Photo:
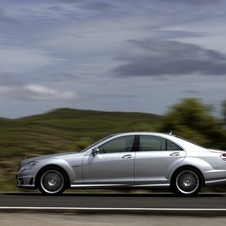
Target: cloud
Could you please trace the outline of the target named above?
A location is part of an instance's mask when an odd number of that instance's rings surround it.
[[[168,41],[150,40],[142,42],[136,41],[131,41],[132,47],[131,49],[119,57],[118,60],[127,62],[117,67],[113,71],[114,75],[121,77],[144,76],[174,75],[183,75],[197,73],[204,75],[226,75],[226,55],[222,54],[217,51],[203,48],[200,46],[192,44],[188,44],[176,41]]]
[[[12,77],[11,77],[9,73],[0,73],[0,86],[7,86],[16,85],[20,84],[17,80]]]
[[[112,4],[105,2],[101,2],[101,1],[99,2],[91,2],[83,3],[85,4],[81,5],[81,8],[90,10],[99,11],[110,11],[115,8],[112,5]]]
[[[111,4],[110,2],[112,1],[108,1],[108,3],[106,0],[104,1],[92,1],[76,0],[61,0],[62,3],[67,3],[68,5],[68,3],[72,5],[72,4],[81,8],[85,9],[98,10],[102,10],[111,9],[112,7],[112,3],[116,2],[114,0]]]
[[[65,72],[58,72],[56,73],[55,73],[49,76],[49,77],[51,80],[52,81],[58,82],[69,81],[76,81],[74,80],[78,81],[80,78],[77,76],[73,74]]]
[[[156,31],[152,34],[153,38],[157,39],[166,40],[174,39],[189,38],[200,38],[205,37],[210,35],[204,32],[194,32],[179,30],[168,30],[164,29],[166,30],[158,30]]]
[[[160,3],[160,2],[164,4],[164,2],[167,6],[167,4],[171,4],[172,5],[173,3],[177,4],[177,6],[184,4],[186,4],[188,6],[193,6],[197,7],[202,6],[207,7],[205,6],[211,5],[209,6],[216,4],[223,3],[223,0],[167,0],[169,1],[161,0],[152,0],[152,4],[154,2],[159,3]]]
[[[18,25],[18,21],[17,21],[14,19],[10,17],[9,18],[5,12],[5,9],[2,7],[0,7],[0,26],[5,25]]]
[[[7,99],[6,95],[7,96],[10,97],[13,90],[12,88],[7,86],[2,86],[1,84],[0,89],[0,99]]]
[[[67,90],[61,90],[54,88],[50,88],[46,86],[35,84],[30,84],[16,85],[8,84],[8,82],[4,83],[6,84],[0,84],[0,98],[3,99],[7,99],[25,101],[71,101],[76,100],[77,96],[76,95],[73,91]],[[1,78],[0,76],[0,80],[1,82]]]
[[[4,15],[3,9],[0,7],[0,17],[1,19]]]
[[[197,5],[203,4],[204,5],[211,4],[215,4],[220,2],[223,0],[171,0],[171,2],[181,3],[185,3]]]
[[[32,70],[36,68],[45,66],[57,63],[59,59],[55,59],[55,58],[47,55],[44,51],[37,49],[22,48],[16,47],[15,48],[11,47],[5,48],[7,47],[1,47],[0,45],[0,68],[2,71],[13,72],[22,72],[27,71],[25,72]]]
[[[201,92],[194,90],[188,90],[186,91],[185,92],[192,95],[194,94],[195,95],[200,95],[201,93]]]
[[[70,101],[75,99],[75,94],[71,91],[65,91],[61,90],[61,91],[54,89],[49,88],[44,86],[33,84],[29,84],[31,85],[27,85],[24,87],[24,91],[29,93],[30,95],[29,94],[26,98],[30,100],[41,100],[50,101],[48,100],[55,101],[62,101],[62,100],[66,101]]]

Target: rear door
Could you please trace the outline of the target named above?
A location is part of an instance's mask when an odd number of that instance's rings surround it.
[[[135,159],[135,184],[168,184],[167,177],[169,172],[173,167],[184,159],[185,155],[185,151],[180,147],[176,144],[164,138],[156,136],[146,135],[141,135],[139,138],[139,151],[136,152]]]

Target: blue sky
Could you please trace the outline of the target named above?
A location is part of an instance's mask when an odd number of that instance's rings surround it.
[[[179,102],[182,98],[193,97],[201,99],[204,103],[214,105],[219,112],[221,102],[226,99],[226,22],[226,1],[220,0],[96,0],[0,0],[0,117],[15,118],[46,112],[58,108],[69,108],[111,111],[145,112],[159,114],[164,114],[169,107]]]

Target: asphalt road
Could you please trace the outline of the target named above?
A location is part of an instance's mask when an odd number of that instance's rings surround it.
[[[38,226],[42,225],[49,226],[87,226],[137,226],[194,226],[214,226],[212,225],[221,226],[225,226],[226,222],[226,218],[224,216],[218,217],[207,217],[179,216],[162,216],[160,217],[156,215],[136,215],[132,214],[128,215],[123,214],[111,215],[108,214],[104,215],[95,214],[90,215],[66,214],[52,214],[44,213],[46,214],[29,213],[31,214],[23,213],[0,213],[0,226],[9,226],[13,225],[22,226]]]
[[[60,196],[50,197],[52,196],[43,196],[39,193],[6,193],[4,194],[0,194],[0,207],[59,207],[98,208],[207,208],[211,209],[216,208],[226,209],[226,194],[206,193],[201,194],[197,197],[183,198],[185,197],[176,197],[169,193],[141,193],[143,194],[135,193],[116,193],[112,194],[100,193],[93,194],[89,193],[88,194],[80,193],[67,193]]]
[[[196,197],[188,198],[176,197],[169,193],[119,193],[108,194],[106,193],[85,194],[77,193],[68,193],[55,197],[43,196],[39,193],[6,193],[0,195],[0,226],[16,225],[31,226],[29,225],[38,226],[42,225],[55,226],[67,225],[84,226],[88,225],[97,226],[101,225],[108,226],[122,225],[135,226],[157,225],[161,226],[170,225],[175,225],[192,226],[190,225],[210,226],[215,225],[222,226],[226,224],[226,194],[222,193],[208,193],[210,194],[203,193]],[[124,208],[129,209],[138,208],[156,208],[157,210],[141,212],[125,211],[121,210],[114,212],[102,211],[106,208]],[[75,210],[68,212],[64,208],[102,208],[95,211],[88,215],[87,211]],[[158,211],[165,208],[174,209],[186,209],[182,212],[173,210],[170,212]],[[194,209],[190,213],[187,209]],[[196,211],[199,209],[205,209],[201,211]],[[37,211],[41,207],[41,212]],[[57,211],[53,208],[59,208]],[[26,208],[21,210],[20,207]],[[35,207],[38,209],[31,209]]]

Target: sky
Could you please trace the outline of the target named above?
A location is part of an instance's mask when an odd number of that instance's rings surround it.
[[[226,98],[226,11],[226,0],[93,0],[0,0],[0,117],[11,118],[16,118],[43,113],[60,108],[85,109],[107,111],[143,112],[164,115],[171,106],[179,102],[184,98],[198,98],[205,104],[214,105],[216,113],[220,111],[221,104]]]

